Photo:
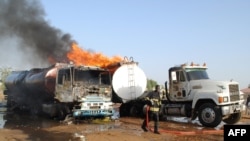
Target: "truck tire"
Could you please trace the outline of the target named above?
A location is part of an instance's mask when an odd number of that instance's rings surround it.
[[[69,113],[68,110],[69,112],[69,107],[63,104],[57,104],[56,106],[57,114],[55,118],[58,120],[64,120],[65,118]]]
[[[219,125],[221,123],[222,119],[222,115],[220,110],[215,104],[211,103],[206,103],[202,105],[201,105],[198,111],[198,117],[201,124],[206,127],[215,127]]]
[[[227,124],[234,124],[238,122],[239,122],[239,119],[240,121],[242,114],[241,116],[241,112],[237,113],[235,113],[230,115],[228,118],[222,120]]]
[[[126,103],[122,103],[119,109],[120,113],[120,116],[123,117],[129,116],[129,112],[130,106]]]
[[[130,109],[130,116],[135,117],[137,117],[139,113],[139,112],[136,106],[134,104]]]

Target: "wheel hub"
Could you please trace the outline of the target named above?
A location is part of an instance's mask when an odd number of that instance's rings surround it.
[[[214,110],[210,108],[207,108],[203,110],[202,113],[202,118],[205,122],[210,123],[214,121],[215,119],[215,114]]]

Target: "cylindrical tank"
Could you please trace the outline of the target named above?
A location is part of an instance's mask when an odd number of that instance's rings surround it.
[[[28,74],[26,76],[24,80],[24,83],[27,88],[28,89],[33,92],[37,93],[39,92],[43,93],[47,93],[53,96],[54,96],[55,86],[56,80],[56,76],[57,68],[55,67],[49,67],[51,68],[38,69],[34,69],[30,70]]]
[[[24,80],[28,72],[29,71],[12,71],[6,78],[4,83],[5,83],[6,88],[9,90],[19,89],[23,89],[24,88],[23,84],[23,80]]]
[[[121,98],[123,102],[126,102],[137,98],[141,96],[144,92],[146,90],[147,80],[146,76],[142,69],[134,62],[131,62],[123,64],[114,72],[112,79],[112,83],[113,89],[117,95]]]
[[[5,85],[7,89],[7,95],[11,96],[14,101],[19,102],[24,102],[28,99],[30,99],[36,101],[42,101],[46,100],[48,101],[52,101],[54,97],[55,86],[57,69],[61,65],[56,64],[52,66],[47,68],[35,68],[28,71],[14,71],[9,74],[6,78],[5,83]]]

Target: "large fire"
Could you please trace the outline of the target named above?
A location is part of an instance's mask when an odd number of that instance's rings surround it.
[[[67,55],[68,59],[74,63],[74,64],[79,65],[95,66],[104,67],[104,68],[110,65],[110,64],[114,64],[122,61],[122,57],[118,56],[108,57],[104,55],[101,53],[95,53],[87,51],[82,49],[75,43],[73,43],[71,47],[71,51],[67,53]]]

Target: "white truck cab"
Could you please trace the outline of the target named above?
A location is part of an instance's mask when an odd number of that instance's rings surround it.
[[[207,72],[207,68],[206,64],[200,65],[192,63],[190,64],[184,64],[177,66],[169,68],[169,89],[165,91],[169,91],[166,96],[168,100],[164,102],[163,110],[165,115],[172,115],[170,114],[185,116],[189,117],[194,120],[198,117],[201,124],[208,127],[214,127],[218,125],[223,121],[226,123],[231,124],[237,123],[241,118],[241,114],[245,109],[245,105],[241,103],[239,86],[238,82],[232,81],[217,81],[209,79]],[[166,87],[167,89],[167,82]]]

